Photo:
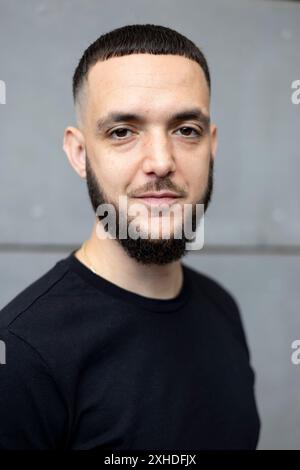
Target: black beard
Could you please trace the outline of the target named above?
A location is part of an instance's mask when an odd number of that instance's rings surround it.
[[[129,256],[138,262],[147,265],[151,264],[160,265],[164,265],[178,260],[187,254],[186,243],[192,241],[185,236],[183,229],[181,238],[174,238],[174,234],[168,239],[159,239],[143,238],[139,237],[135,239],[128,236],[125,238],[119,238],[119,226],[120,214],[117,206],[109,200],[101,189],[94,172],[91,167],[86,153],[86,177],[89,196],[93,209],[96,215],[98,206],[104,204],[113,204],[116,214],[116,229],[115,238],[120,244]],[[204,205],[204,212],[205,214],[211,200],[213,189],[213,176],[214,162],[211,155],[209,167],[209,173],[206,187],[204,195],[197,203]],[[191,225],[194,233],[199,222],[196,216],[196,204],[192,207],[192,221]],[[170,189],[170,185],[164,187],[161,179],[157,184],[155,190]],[[105,215],[97,215],[100,222],[107,216]],[[108,228],[107,225],[103,228],[107,232]],[[130,221],[127,222],[127,232]]]

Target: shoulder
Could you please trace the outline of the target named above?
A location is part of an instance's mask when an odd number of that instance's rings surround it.
[[[189,276],[193,283],[197,287],[216,304],[223,309],[231,308],[229,309],[239,310],[238,302],[231,292],[217,280],[195,269],[185,265],[187,271]]]
[[[68,414],[68,403],[58,371],[54,366],[56,358],[55,351],[56,346],[55,342],[59,330],[56,326],[54,318],[61,316],[53,314],[58,311],[61,300],[61,293],[67,283],[63,282],[69,272],[69,268],[66,259],[62,259],[40,277],[29,285],[8,303],[0,312],[0,394],[7,396],[4,403],[0,405],[0,420],[2,424],[0,432],[0,448],[36,447],[42,448],[56,445],[52,439],[63,434]],[[18,437],[14,434],[17,427],[19,431]],[[51,427],[54,433],[48,433]]]
[[[201,293],[214,307],[217,312],[223,316],[230,325],[241,342],[246,349],[249,357],[249,351],[247,339],[243,323],[243,317],[242,317],[240,305],[236,298],[227,288],[214,278],[185,265],[189,277],[196,291]]]
[[[23,290],[0,311],[0,340],[7,344],[7,349],[14,350],[14,343],[18,343],[17,347],[26,349],[27,355],[19,354],[23,362],[27,362],[30,368],[32,356],[39,355],[43,362],[49,366],[57,380],[64,381],[65,367],[69,366],[72,358],[74,372],[82,359],[82,352],[78,347],[74,347],[82,337],[82,322],[86,317],[86,299],[90,298],[91,294],[95,294],[94,289],[72,269],[72,253],[68,256],[58,261],[53,267]],[[87,328],[92,328],[93,324],[91,319]]]
[[[50,269],[40,277],[25,288],[0,310],[0,329],[2,330],[7,329],[13,325],[23,313],[27,311],[41,299],[42,299],[54,290],[57,285],[62,281],[69,271],[66,259],[63,259],[59,261]]]

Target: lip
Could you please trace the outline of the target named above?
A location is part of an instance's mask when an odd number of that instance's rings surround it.
[[[163,192],[151,192],[142,194],[137,198],[172,198],[172,199],[180,197],[179,196],[179,195],[175,193],[166,191],[161,191]]]
[[[135,199],[140,199],[144,203],[153,206],[158,206],[162,204],[166,204],[170,205],[177,201],[179,198],[178,194],[167,192],[163,192],[159,193],[145,193]]]
[[[151,205],[156,205],[167,204],[169,205],[175,202],[178,198],[172,197],[173,198],[165,197],[144,197],[139,199],[142,201],[144,203]]]

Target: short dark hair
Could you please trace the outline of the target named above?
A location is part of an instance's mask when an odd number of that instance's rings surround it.
[[[79,92],[91,66],[99,61],[103,61],[113,57],[119,57],[137,53],[148,53],[156,55],[161,54],[170,54],[183,56],[197,62],[203,70],[209,89],[209,94],[211,91],[211,84],[209,68],[205,57],[203,53],[192,41],[176,31],[167,27],[153,24],[134,24],[121,27],[102,35],[89,46],[84,52],[75,70],[73,77],[73,97],[75,103]]]

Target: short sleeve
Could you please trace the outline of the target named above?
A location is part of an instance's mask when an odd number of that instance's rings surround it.
[[[0,337],[2,349],[2,360],[0,364],[0,449],[10,449],[14,450],[29,449],[56,449],[62,447],[66,436],[67,418],[67,409],[62,395],[47,365],[36,350],[22,338],[6,329],[0,331]]]

